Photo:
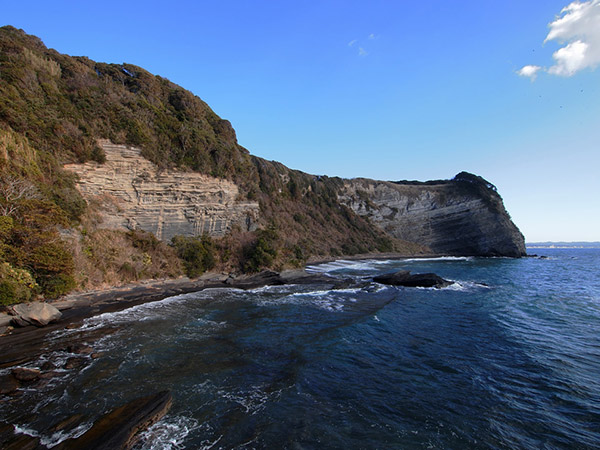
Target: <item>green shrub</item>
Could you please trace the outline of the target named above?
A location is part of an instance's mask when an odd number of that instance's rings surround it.
[[[29,272],[23,269],[14,268],[8,263],[5,262],[0,264],[0,304],[5,305],[30,301],[33,296],[39,291],[39,287]]]
[[[215,265],[215,250],[214,245],[209,236],[205,234],[201,237],[195,237],[175,236],[172,240],[172,244],[175,248],[178,256],[183,260],[186,275],[191,278],[197,277],[206,271],[212,269]]]
[[[41,287],[42,293],[49,297],[54,298],[66,293],[75,287],[76,283],[73,276],[74,268],[72,255],[68,252],[60,242],[48,242],[41,245],[32,252],[30,260],[33,274]]]
[[[245,272],[256,272],[263,268],[270,267],[277,255],[277,247],[276,242],[278,237],[274,227],[272,226],[266,229],[257,231],[258,237],[255,243],[248,248],[245,253],[245,262],[243,267]]]

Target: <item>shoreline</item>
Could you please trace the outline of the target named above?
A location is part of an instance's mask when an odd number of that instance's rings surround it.
[[[231,274],[210,272],[195,279],[184,277],[172,279],[144,280],[123,285],[70,293],[57,299],[44,301],[60,310],[63,315],[59,321],[40,328],[34,326],[16,327],[9,333],[0,335],[0,352],[9,337],[37,331],[40,337],[50,331],[54,331],[88,318],[108,312],[117,312],[144,303],[161,300],[171,296],[194,292],[210,288],[228,287],[233,288],[250,289],[271,284],[292,284],[298,281],[307,282],[308,278],[315,279],[319,275],[306,273],[305,268],[310,265],[323,264],[340,260],[352,261],[363,260],[396,260],[412,258],[429,258],[446,256],[438,254],[430,254],[410,255],[398,253],[368,253],[325,258],[313,257],[309,258],[302,269],[285,270],[278,272],[267,270],[255,274],[241,275],[235,277]],[[0,311],[0,327],[9,325],[12,316]],[[2,357],[0,357],[0,368],[4,367]]]
[[[308,273],[303,269],[278,272],[265,271],[250,275],[242,275],[235,278],[228,274],[209,273],[193,280],[184,278],[147,281],[104,289],[69,294],[61,298],[47,303],[61,310],[62,318],[41,328],[31,325],[23,327],[14,327],[10,333],[0,336],[0,370],[27,363],[46,352],[45,337],[53,332],[69,328],[77,328],[85,319],[108,313],[121,311],[139,305],[159,301],[173,296],[191,293],[213,288],[253,289],[269,285],[308,284],[319,283],[329,285],[333,288],[344,285],[345,280],[336,280],[325,275]],[[13,317],[3,313],[0,319],[5,322]]]
[[[44,327],[27,326],[23,327],[15,327],[8,333],[0,335],[0,369],[10,367],[6,354],[7,348],[20,347],[26,343],[30,346],[36,340],[40,340],[51,332],[70,327],[86,319],[105,313],[121,311],[141,304],[159,301],[172,296],[190,293],[212,288],[228,288],[251,289],[271,285],[319,283],[334,283],[333,279],[320,274],[307,273],[305,267],[339,261],[423,259],[445,257],[449,255],[430,253],[413,255],[391,252],[387,253],[370,253],[323,258],[315,257],[309,258],[302,269],[294,269],[277,272],[266,270],[259,273],[235,276],[231,274],[210,272],[195,279],[184,277],[173,279],[145,280],[124,285],[71,293],[57,299],[46,302],[55,307],[62,313],[61,319]],[[8,326],[12,316],[0,311],[0,328]]]

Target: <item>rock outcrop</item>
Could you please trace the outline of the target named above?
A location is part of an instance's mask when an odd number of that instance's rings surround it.
[[[463,172],[451,180],[446,180],[427,182],[391,182],[362,179],[345,180],[339,195],[339,200],[361,216],[367,217],[374,223],[394,237],[428,246],[435,253],[451,255],[482,256],[506,256],[517,257],[526,255],[523,235],[511,220],[494,186],[480,177]]]
[[[212,236],[221,236],[237,224],[243,229],[252,231],[256,228],[259,214],[258,202],[238,201],[238,188],[233,182],[196,173],[176,170],[160,170],[153,163],[142,157],[139,149],[103,141],[101,145],[106,155],[106,163],[88,162],[84,164],[69,164],[64,167],[73,171],[79,176],[78,189],[89,203],[100,206],[99,211],[102,221],[99,227],[114,229],[140,229],[154,233],[159,239],[169,241],[174,235],[196,236],[206,233]]]
[[[375,282],[388,285],[410,287],[415,287],[440,288],[447,287],[453,283],[433,273],[411,274],[409,271],[403,270],[397,272],[380,275],[373,278]]]
[[[101,418],[86,432],[78,438],[67,440],[52,448],[64,450],[115,450],[132,448],[136,441],[137,434],[152,425],[166,414],[172,403],[172,395],[168,390],[156,394],[134,400],[113,410]]]
[[[12,321],[15,325],[23,327],[30,325],[34,325],[39,327],[48,325],[50,323],[58,320],[61,318],[62,314],[57,308],[50,304],[39,302],[32,302],[30,303],[23,303],[14,305],[9,309],[9,313],[15,317],[12,317]]]

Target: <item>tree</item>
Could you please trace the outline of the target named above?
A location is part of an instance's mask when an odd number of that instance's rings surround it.
[[[17,178],[13,176],[6,176],[2,175],[0,178],[0,216],[12,216],[18,212],[22,205],[22,201],[39,198],[39,191],[32,183],[27,180]]]

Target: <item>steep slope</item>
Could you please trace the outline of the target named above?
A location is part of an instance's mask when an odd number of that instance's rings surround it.
[[[364,179],[346,180],[340,194],[340,201],[350,207],[358,214],[368,218],[392,236],[409,241],[418,242],[427,246],[437,253],[454,255],[507,256],[519,257],[526,254],[524,238],[518,229],[512,222],[495,187],[481,177],[462,172],[453,179],[421,183],[415,182],[387,182]]]

